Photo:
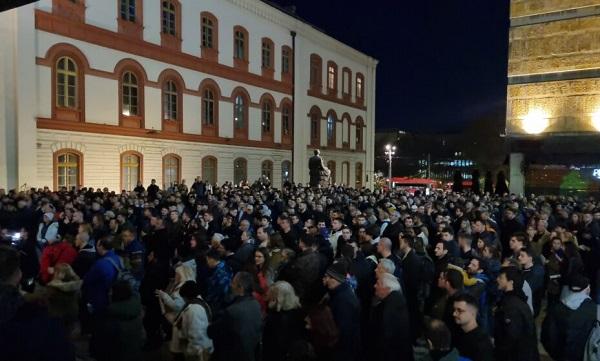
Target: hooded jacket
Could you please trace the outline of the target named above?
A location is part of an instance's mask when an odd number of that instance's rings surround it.
[[[551,308],[543,322],[542,326],[541,341],[548,354],[556,361],[582,361],[586,342],[596,319],[596,305],[585,292],[572,292],[566,288],[564,288],[560,303],[558,303]]]
[[[51,281],[53,276],[48,271],[48,267],[55,267],[57,264],[62,263],[72,264],[77,256],[77,252],[68,242],[56,242],[45,247],[41,256],[40,265],[40,275],[41,281],[45,284]]]
[[[500,360],[529,361],[539,361],[539,354],[537,348],[537,343],[536,330],[532,313],[524,299],[525,297],[522,292],[510,291],[504,294],[502,299],[499,303],[495,316],[495,335],[496,359]]]
[[[64,328],[59,320],[50,318],[45,308],[30,303],[26,303],[16,287],[0,283],[0,347],[2,360],[11,361],[68,361],[75,360],[73,347],[68,341]]]

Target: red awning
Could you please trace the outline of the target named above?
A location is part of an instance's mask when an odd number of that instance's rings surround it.
[[[392,177],[392,182],[396,185],[420,185],[424,186],[429,185],[434,185],[438,183],[435,180],[422,178],[397,177]]]

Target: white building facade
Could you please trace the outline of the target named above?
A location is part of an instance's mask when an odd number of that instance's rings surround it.
[[[147,185],[154,178],[161,187],[186,179],[190,184],[197,175],[212,183],[254,181],[264,174],[278,187],[286,180],[307,184],[309,178],[307,164],[313,150],[318,148],[333,172],[336,183],[355,187],[372,186],[374,154],[376,60],[345,45],[282,10],[257,0],[42,0],[0,14],[0,73],[0,151],[0,188],[59,187],[86,186],[131,190],[139,180]]]

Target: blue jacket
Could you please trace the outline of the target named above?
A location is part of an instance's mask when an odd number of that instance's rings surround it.
[[[216,268],[212,270],[212,272],[208,280],[208,290],[206,300],[209,304],[214,314],[216,313],[224,307],[226,299],[229,293],[230,284],[232,279],[232,273],[229,267],[225,263],[224,261],[220,261]]]
[[[358,359],[360,351],[360,304],[352,289],[348,283],[344,282],[334,289],[329,291],[330,298],[329,303],[334,320],[339,330],[339,338],[335,352],[335,360],[345,360],[349,361]]]
[[[107,258],[111,258],[116,264],[121,264],[120,258],[111,250],[106,253],[105,256],[97,260],[84,278],[82,288],[83,297],[85,302],[90,304],[92,307],[91,313],[97,313],[102,311],[109,305],[109,292],[116,278],[118,273],[115,267],[110,262]]]

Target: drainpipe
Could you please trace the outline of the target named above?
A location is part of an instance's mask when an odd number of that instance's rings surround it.
[[[292,112],[293,128],[295,128],[296,121],[295,113],[296,115],[295,106],[295,90],[296,58],[295,45],[296,35],[296,31],[291,31],[290,34],[292,38],[292,70]],[[291,161],[290,170],[293,176],[291,181],[293,182],[296,175],[294,171],[294,146],[295,148],[294,131],[293,133],[292,140],[291,157]]]

